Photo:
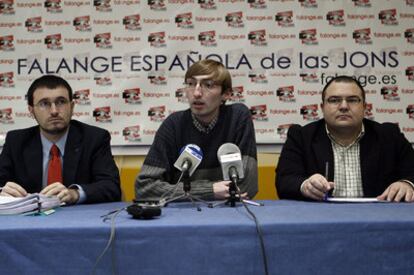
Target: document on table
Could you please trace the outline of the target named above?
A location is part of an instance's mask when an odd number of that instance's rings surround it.
[[[22,214],[35,211],[39,212],[55,208],[60,206],[60,200],[56,196],[50,197],[36,193],[32,194],[29,194],[25,197],[20,197],[16,198],[14,197],[0,196],[0,215],[5,215]]]
[[[328,202],[348,203],[373,203],[371,202],[380,203],[387,202],[389,201],[379,200],[376,198],[355,198],[337,197],[329,197],[325,200]]]

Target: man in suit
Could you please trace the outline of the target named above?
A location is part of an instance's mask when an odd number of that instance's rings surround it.
[[[56,196],[65,204],[107,202],[120,200],[121,196],[119,174],[111,153],[109,133],[105,130],[76,121],[71,119],[74,107],[71,87],[65,80],[57,76],[45,75],[35,80],[31,85],[27,93],[28,107],[29,112],[36,120],[39,125],[25,129],[8,131],[0,158],[0,186],[2,186],[0,195],[18,197],[22,197],[30,193],[38,192],[48,196]]]
[[[276,185],[280,198],[322,200],[328,192],[332,191],[334,197],[376,197],[380,200],[414,202],[414,151],[412,146],[400,131],[397,125],[390,123],[379,123],[364,119],[364,111],[366,106],[364,89],[354,78],[346,76],[338,76],[327,83],[322,92],[322,100],[321,107],[324,119],[309,124],[305,126],[293,125],[289,130],[287,140],[283,148],[276,171]]]

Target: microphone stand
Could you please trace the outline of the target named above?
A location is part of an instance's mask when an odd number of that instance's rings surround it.
[[[228,205],[229,203],[231,208],[236,206],[236,202],[241,202],[239,201],[255,206],[263,206],[263,203],[258,203],[251,200],[243,199],[241,197],[241,193],[239,192],[238,185],[238,176],[237,174],[230,175],[231,182],[229,184],[229,193],[230,197],[225,201],[219,202],[213,205],[213,207],[215,207],[223,204]],[[238,196],[235,195],[238,194]]]
[[[190,200],[193,206],[196,207],[197,211],[201,211],[201,209],[197,204],[196,206],[195,201],[197,201],[206,205],[208,206],[206,207],[212,208],[213,207],[212,203],[210,203],[194,196],[190,193],[191,189],[191,183],[188,169],[184,169],[182,172],[183,188],[184,194],[177,196],[166,201],[165,204],[176,201],[180,201],[186,199]]]

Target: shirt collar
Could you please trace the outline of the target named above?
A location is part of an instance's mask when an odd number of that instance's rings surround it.
[[[64,135],[55,143],[54,143],[50,141],[40,133],[41,140],[42,146],[43,151],[44,155],[48,155],[53,144],[57,144],[56,145],[58,148],[63,159],[64,154],[65,146],[69,130],[69,128]]]
[[[338,145],[342,147],[346,147],[347,148],[352,146],[360,140],[363,136],[365,132],[365,128],[363,122],[362,125],[361,130],[360,132],[354,141],[350,144],[346,146],[336,141],[332,134],[330,133],[326,123],[325,122],[325,126],[326,132],[331,141]]]
[[[191,111],[191,115],[193,124],[200,132],[205,133],[207,134],[211,132],[217,123],[218,119],[218,114],[214,117],[212,121],[207,125],[203,125],[196,117]]]

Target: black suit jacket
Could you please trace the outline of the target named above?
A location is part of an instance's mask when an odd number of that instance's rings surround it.
[[[86,203],[108,202],[120,200],[121,195],[120,186],[119,173],[112,155],[110,145],[110,136],[108,132],[100,128],[88,125],[72,119],[70,126],[65,148],[63,164],[63,185],[68,186],[75,184],[81,185],[86,194]],[[39,126],[35,126],[30,128],[12,131],[8,131],[0,158],[0,186],[4,186],[9,181],[15,182],[22,186],[28,193],[40,192],[42,189],[42,165],[43,161],[42,148]]]
[[[390,123],[385,123],[381,124],[376,122],[364,119],[365,134],[360,141],[360,160],[362,181],[364,196],[369,197],[374,197],[382,194],[390,184],[401,179],[407,179],[414,183],[414,151],[411,145],[400,131],[397,125]],[[325,121],[322,119],[302,127],[298,125],[291,126],[288,132],[287,140],[282,150],[276,171],[276,187],[280,198],[293,199],[305,199],[300,191],[300,187],[303,181],[315,173],[325,175],[325,164],[329,161],[329,180],[333,182],[334,172],[334,161],[332,145],[325,128]]]

